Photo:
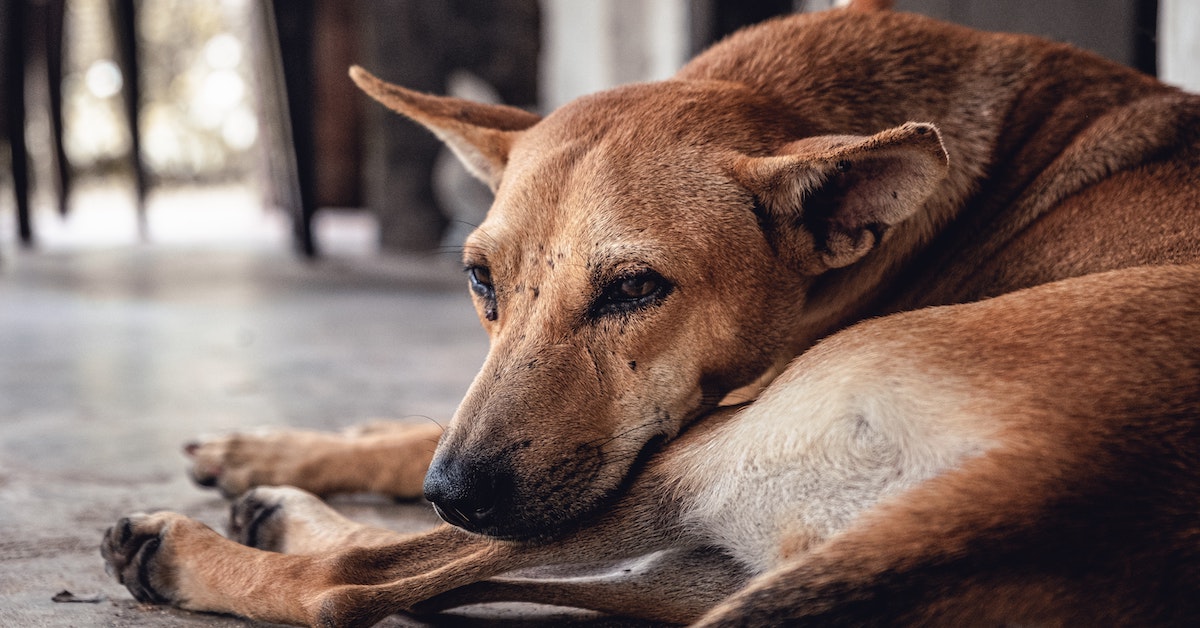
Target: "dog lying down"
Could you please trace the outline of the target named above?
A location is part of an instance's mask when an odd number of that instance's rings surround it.
[[[489,216],[468,241],[464,260],[473,300],[491,340],[490,353],[447,430],[380,425],[345,435],[293,432],[225,437],[192,445],[195,478],[235,496],[230,539],[173,512],[129,515],[107,532],[101,550],[110,568],[138,600],[293,624],[362,627],[397,612],[426,613],[482,601],[539,601],[658,621],[704,625],[1195,625],[1200,613],[1200,99],[1075,48],[1025,36],[981,33],[859,1],[847,9],[786,17],[744,30],[699,56],[669,81],[621,87],[579,99],[543,118],[517,109],[414,93],[353,68],[352,77],[370,96],[434,131],[496,194]],[[346,521],[316,496],[355,489],[429,499],[447,524],[421,534],[402,535]],[[657,559],[613,577],[555,581],[504,577],[526,567],[587,563],[652,555]]]

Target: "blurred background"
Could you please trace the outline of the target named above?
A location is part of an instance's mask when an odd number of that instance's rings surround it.
[[[465,173],[431,135],[359,94],[345,73],[354,62],[404,86],[547,111],[577,96],[621,83],[666,78],[695,53],[741,26],[793,11],[827,9],[825,0],[0,0],[0,531],[0,626],[241,627],[242,620],[139,605],[105,573],[96,550],[103,531],[127,512],[170,508],[222,529],[228,506],[218,494],[191,486],[181,445],[199,434],[284,426],[329,430],[380,417],[444,423],[449,420],[488,349],[460,273],[458,246],[489,206],[489,193]],[[1177,84],[1200,90],[1200,3],[1195,0],[899,0],[898,7],[989,29],[1025,31],[1073,42]],[[410,530],[433,524],[428,504],[344,501],[334,504],[354,519]],[[527,609],[508,614],[510,625],[577,625],[555,614],[533,623]],[[430,625],[393,617],[384,626]],[[592,617],[588,626],[628,626]],[[497,625],[492,614],[473,625]],[[440,625],[467,626],[458,616]]]
[[[150,243],[258,244],[308,255],[432,250],[459,241],[486,209],[488,195],[442,153],[433,137],[362,98],[346,77],[346,66],[358,62],[389,80],[421,90],[455,94],[547,111],[574,97],[621,83],[667,77],[698,51],[736,28],[782,13],[827,8],[832,0],[473,0],[295,1],[233,0],[0,0],[3,43],[3,125],[0,129],[0,251],[21,244],[43,248]],[[900,0],[898,7],[989,29],[1030,32],[1076,43],[1170,81],[1196,88],[1200,63],[1196,30],[1198,3],[1181,0]]]

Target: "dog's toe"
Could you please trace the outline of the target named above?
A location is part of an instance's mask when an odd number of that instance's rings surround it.
[[[242,494],[252,486],[256,468],[255,448],[249,436],[238,434],[194,440],[184,444],[183,452],[191,461],[187,474],[198,486],[218,489],[224,497],[232,499]]]

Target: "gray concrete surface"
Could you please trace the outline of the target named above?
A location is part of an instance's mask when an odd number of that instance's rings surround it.
[[[253,626],[253,622],[141,605],[105,574],[97,549],[103,530],[126,512],[171,508],[224,530],[227,503],[215,494],[194,486],[185,478],[181,444],[194,435],[267,425],[337,428],[381,416],[447,420],[485,354],[486,341],[466,297],[462,277],[451,260],[330,260],[310,266],[284,253],[126,247],[73,253],[6,253],[0,261],[0,626]],[[417,529],[435,522],[427,504],[394,504],[372,498],[346,498],[334,503],[354,518],[401,529]],[[475,613],[475,625],[557,625],[575,617],[512,607]],[[465,623],[460,615],[435,622],[446,626]],[[51,601],[65,590],[77,601]],[[411,625],[397,616],[383,625]]]

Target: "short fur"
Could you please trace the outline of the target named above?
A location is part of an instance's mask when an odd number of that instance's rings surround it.
[[[343,437],[286,434],[211,440],[191,446],[197,479],[237,494],[262,483],[292,483],[323,492],[381,487],[377,478],[354,470],[332,481],[300,455],[276,465],[268,452],[308,439],[326,465],[371,451],[430,464],[423,490],[452,525],[407,538],[346,521],[310,494],[288,488],[253,488],[234,505],[234,542],[171,512],[127,517],[107,533],[101,552],[137,599],[281,622],[329,626],[368,625],[398,610],[426,612],[483,601],[524,599],[702,626],[911,624],[1192,625],[1200,618],[1200,168],[1200,99],[1078,49],[1026,36],[981,33],[859,1],[849,9],[777,19],[732,35],[664,82],[626,86],[580,99],[547,116],[407,91],[353,68],[352,78],[373,97],[435,131],[496,194],[493,209],[466,246],[465,261],[492,351],[430,460],[421,435],[402,430]],[[644,557],[626,573],[551,582],[503,576],[524,567]],[[414,494],[412,470],[388,481],[394,494]],[[262,455],[237,455],[250,441]]]

